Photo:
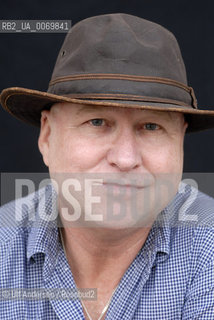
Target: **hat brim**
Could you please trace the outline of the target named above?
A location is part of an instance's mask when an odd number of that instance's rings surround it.
[[[146,110],[179,112],[184,114],[188,124],[187,132],[191,132],[214,128],[214,111],[208,110],[199,110],[184,106],[162,103],[157,103],[134,101],[112,100],[102,100],[78,99],[67,96],[62,96],[40,91],[17,87],[11,87],[3,90],[1,94],[1,104],[5,110],[15,117],[29,124],[39,127],[40,123],[41,111],[45,109],[49,109],[54,103],[64,102],[97,106],[135,108]]]

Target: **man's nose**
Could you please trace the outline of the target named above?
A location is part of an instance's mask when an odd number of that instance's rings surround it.
[[[126,128],[121,130],[117,133],[112,142],[107,154],[107,160],[110,165],[120,170],[121,171],[129,171],[137,168],[142,164],[142,160],[140,147],[135,133],[134,132],[131,128]]]

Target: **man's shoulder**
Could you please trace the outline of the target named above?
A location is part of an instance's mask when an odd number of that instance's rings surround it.
[[[7,203],[0,207],[0,243],[8,242],[8,241],[13,239],[15,237],[21,232],[22,233],[25,228],[25,227],[29,226],[29,212],[32,212],[33,208],[35,208],[35,198],[36,192],[25,197],[14,200]]]
[[[197,190],[193,191],[191,191],[191,193],[187,202],[187,207],[191,208],[189,210],[194,216],[198,226],[207,227],[213,230],[214,230],[214,198],[201,192]]]
[[[177,208],[176,209],[177,214],[176,217],[177,222],[186,225],[196,227],[206,227],[214,230],[214,198],[200,191],[194,187],[183,183],[181,188],[180,188],[178,193],[173,204],[173,209]]]
[[[7,241],[11,240],[19,234],[23,234],[23,230],[25,233],[32,225],[35,220],[38,219],[38,211],[39,201],[44,197],[45,193],[44,189],[31,193],[24,197],[16,199],[7,203],[0,207],[0,243],[3,243]]]
[[[183,188],[181,188],[174,199],[165,210],[163,217],[163,224],[166,228],[165,231],[168,235],[167,239],[170,247],[174,253],[174,255],[181,256],[190,261],[199,259],[199,257],[210,257],[206,260],[211,264],[214,259],[214,198],[206,194],[187,184],[183,184]]]
[[[175,221],[174,219],[173,222],[176,223],[172,225],[174,232],[172,237],[177,245],[178,241],[182,247],[178,250],[183,250],[189,253],[192,259],[198,263],[201,261],[201,265],[208,263],[214,264],[214,198],[196,189],[189,185],[185,185],[185,191],[182,195],[179,206],[177,208],[176,212],[177,212]]]
[[[50,214],[55,213],[56,208],[53,206],[56,202],[56,193],[51,185],[48,185],[24,197],[17,199],[6,204],[0,207],[0,243],[7,241],[15,236],[19,233],[28,230],[33,226],[39,227],[37,226],[44,221],[49,221]]]
[[[195,247],[199,247],[205,262],[206,262],[205,255],[207,255],[207,259],[210,256],[212,263],[214,262],[214,198],[205,194],[202,192],[198,191],[197,196],[193,202],[191,211],[195,218],[196,223],[194,243]]]

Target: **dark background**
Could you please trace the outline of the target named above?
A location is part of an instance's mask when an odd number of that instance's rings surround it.
[[[2,1],[0,5],[0,19],[63,19],[72,20],[72,24],[90,16],[108,13],[121,12],[137,15],[161,24],[173,32],[178,39],[186,66],[189,85],[194,88],[200,109],[214,109],[214,12],[211,0],[200,2],[184,0],[128,0],[119,1],[115,0],[103,1],[88,0],[68,1],[61,0],[57,2],[49,1],[26,1]],[[63,41],[65,34],[6,34],[0,33],[0,90],[12,86],[17,86],[46,91],[57,55]],[[0,172],[43,172],[47,171],[43,163],[37,147],[38,129],[20,122],[12,117],[0,107]],[[187,135],[185,141],[185,153],[184,172],[213,172],[214,166],[214,152],[213,148],[214,130]]]

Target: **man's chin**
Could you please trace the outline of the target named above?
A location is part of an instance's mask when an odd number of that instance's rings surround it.
[[[114,214],[104,213],[102,211],[102,215],[99,211],[94,212],[93,215],[90,215],[90,220],[86,213],[79,219],[75,221],[68,221],[65,216],[61,216],[63,223],[64,227],[75,228],[85,228],[106,229],[114,231],[118,230],[133,229],[148,227],[151,227],[157,217],[158,213],[149,211],[146,212],[141,210],[140,212],[126,212],[126,214],[121,213],[115,214],[114,210]],[[100,219],[95,219],[98,218]]]

